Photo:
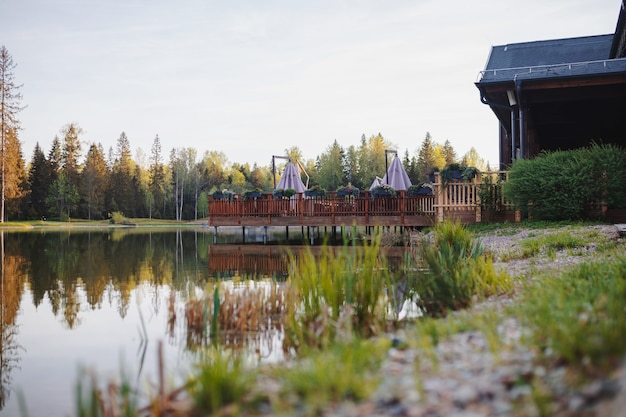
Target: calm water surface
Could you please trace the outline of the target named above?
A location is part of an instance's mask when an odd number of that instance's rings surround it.
[[[0,232],[0,248],[2,252],[0,376],[0,416],[20,416],[19,397],[24,396],[29,416],[76,416],[74,391],[81,369],[95,371],[102,382],[120,379],[120,372],[141,387],[157,380],[157,345],[163,343],[166,368],[172,386],[178,385],[189,372],[194,342],[187,339],[183,311],[184,301],[198,296],[217,279],[229,279],[235,286],[241,277],[254,279],[257,284],[287,277],[288,265],[285,248],[277,245],[248,244],[263,241],[263,233],[248,232],[243,245],[241,230],[220,234],[215,242],[211,229],[202,228],[195,230],[130,228],[81,231],[60,231],[36,230],[25,232]],[[253,347],[266,360],[279,360],[280,341],[275,338]],[[173,306],[178,318],[173,326],[169,325],[170,296],[174,297]]]
[[[131,381],[156,381],[157,344],[163,342],[168,373],[181,380],[187,373],[190,355],[184,329],[182,305],[192,294],[199,295],[214,278],[244,275],[259,279],[267,277],[268,267],[279,265],[284,256],[260,253],[244,257],[252,269],[245,271],[241,269],[243,254],[236,244],[241,241],[241,235],[221,233],[216,246],[209,229],[186,230],[114,229],[116,230],[54,232],[39,230],[24,232],[0,232],[3,254],[1,291],[0,400],[0,416],[20,416],[18,397],[24,395],[29,416],[74,416],[74,387],[81,368],[93,369],[102,380],[119,379],[122,368]],[[176,297],[175,307],[179,318],[173,328],[168,327],[170,296],[172,292]],[[229,248],[228,252],[209,257],[210,246]],[[252,242],[260,237],[253,235],[246,239]]]

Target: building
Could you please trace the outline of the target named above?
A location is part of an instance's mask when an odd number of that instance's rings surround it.
[[[506,169],[516,158],[532,158],[542,151],[565,150],[586,146],[592,142],[612,143],[626,148],[626,51],[625,4],[622,0],[615,32],[610,34],[509,44],[492,47],[484,70],[480,72],[476,85],[480,92],[480,100],[492,109],[499,121],[500,159],[500,169]]]

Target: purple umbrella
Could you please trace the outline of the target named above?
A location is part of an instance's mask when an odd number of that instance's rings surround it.
[[[388,171],[383,178],[382,183],[387,184],[396,190],[407,190],[412,184],[399,158],[395,156],[392,161],[390,167],[389,165]]]
[[[292,162],[288,162],[277,186],[276,189],[294,189],[298,193],[302,193],[307,189],[300,177],[299,171],[296,166]]]

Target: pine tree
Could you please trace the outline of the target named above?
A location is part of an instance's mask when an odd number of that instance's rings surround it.
[[[419,178],[420,182],[427,180],[429,172],[432,168],[437,167],[436,160],[435,145],[429,132],[427,132],[420,148],[418,152],[417,167],[417,171]]]
[[[454,149],[450,143],[448,139],[444,142],[443,149],[443,155],[445,159],[445,164],[446,166],[457,162],[457,157],[456,153]]]
[[[13,191],[17,195],[21,193],[19,179],[19,173],[10,171],[20,164],[14,159],[19,156],[21,159],[21,145],[18,138],[19,122],[16,115],[21,111],[20,102],[22,98],[21,94],[19,90],[22,86],[15,83],[13,72],[16,66],[10,54],[4,45],[0,49],[0,173],[1,177],[0,196],[0,222],[4,222],[5,216],[5,201],[8,196],[7,192]],[[13,164],[10,162],[17,162]]]
[[[45,200],[48,192],[48,189],[52,183],[51,177],[50,166],[43,151],[38,143],[36,143],[31,161],[28,175],[28,179],[30,191],[29,200],[30,200],[29,215],[34,218],[41,219],[47,216],[47,212],[45,204]]]
[[[69,123],[61,129],[64,139],[63,146],[61,152],[61,163],[62,169],[66,177],[67,181],[75,187],[78,187],[79,181],[79,174],[80,168],[79,164],[81,145],[79,137],[84,131],[77,125],[73,123]]]
[[[166,202],[165,195],[165,171],[162,159],[162,150],[160,140],[158,135],[155,136],[151,150],[151,154],[149,170],[149,189],[150,201],[153,201],[155,209],[159,209],[162,210],[160,216],[158,211],[154,214],[158,217],[164,218],[165,214],[165,206]],[[152,205],[148,204],[149,213],[149,217],[152,218]]]
[[[93,218],[102,218],[104,213],[104,199],[108,176],[108,170],[104,156],[104,152],[102,146],[98,146],[94,143],[90,147],[88,151],[84,167],[81,174],[81,178],[79,190],[87,212],[87,217],[90,221]]]

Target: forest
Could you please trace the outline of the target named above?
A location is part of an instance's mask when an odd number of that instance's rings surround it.
[[[98,220],[111,218],[114,213],[125,217],[182,220],[198,220],[208,216],[208,196],[217,190],[238,193],[249,191],[271,192],[282,171],[282,166],[274,167],[270,154],[266,165],[232,162],[219,150],[200,150],[190,147],[178,147],[164,152],[157,134],[148,153],[138,148],[133,156],[130,139],[122,130],[114,145],[105,150],[101,143],[88,144],[82,139],[83,129],[76,123],[67,123],[54,137],[47,152],[38,142],[29,161],[25,159],[21,148],[19,115],[22,97],[14,77],[15,64],[4,45],[0,49],[0,163],[1,195],[0,222],[12,220],[55,219],[65,221],[72,219]],[[443,144],[435,142],[428,131],[423,140],[411,154],[407,148],[403,154],[380,133],[367,137],[362,135],[359,145],[344,147],[336,140],[314,159],[305,159],[297,145],[284,151],[289,160],[300,162],[309,178],[309,187],[318,186],[328,191],[350,184],[362,190],[368,188],[376,176],[384,176],[388,150],[397,151],[413,184],[426,182],[428,172],[456,163],[484,170],[490,168],[473,147],[460,158],[447,139]]]
[[[15,153],[12,171],[5,170],[8,189],[5,219],[16,220],[39,219],[58,219],[64,221],[74,218],[99,220],[108,218],[116,211],[127,217],[184,220],[198,220],[208,216],[208,195],[216,191],[228,190],[237,194],[252,190],[272,191],[275,186],[270,157],[267,165],[229,162],[225,154],[216,150],[206,150],[201,156],[196,149],[189,147],[171,149],[167,155],[163,153],[158,135],[154,139],[148,158],[132,157],[130,139],[122,131],[115,146],[105,151],[101,144],[91,144],[83,158],[80,138],[81,128],[75,124],[68,124],[61,129],[61,137],[55,137],[47,154],[39,144],[35,146],[31,160],[27,163],[21,158],[19,139],[13,138]],[[362,136],[360,146],[342,147],[336,140],[314,159],[304,159],[298,147],[286,149],[285,154],[293,161],[301,161],[309,177],[309,188],[316,185],[331,192],[349,183],[360,189],[368,188],[376,176],[384,176],[386,151],[395,148],[379,133],[368,138]],[[400,157],[412,183],[418,184],[426,181],[429,170],[455,163],[487,169],[483,161],[473,149],[459,159],[448,140],[443,145],[435,143],[428,132],[412,156],[407,150]],[[280,177],[282,165],[276,168],[276,182]]]

